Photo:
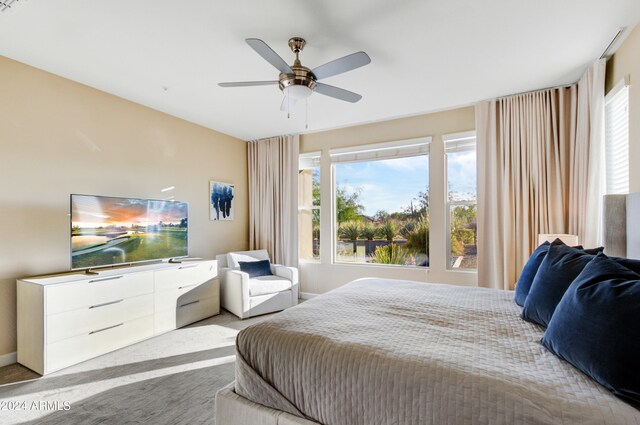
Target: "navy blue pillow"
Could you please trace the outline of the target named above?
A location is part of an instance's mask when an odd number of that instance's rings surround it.
[[[523,306],[537,272],[541,264],[548,252],[550,244],[547,240],[544,243],[537,247],[523,268],[519,279],[515,288],[514,300],[518,305]],[[603,247],[588,249],[584,249],[579,245],[573,248],[584,250],[586,253],[594,255],[603,251]],[[559,238],[553,241],[553,244],[565,244]]]
[[[270,264],[270,260],[263,260],[259,261],[247,261],[249,262],[239,261],[238,263],[242,272],[248,273],[251,278],[269,275],[272,275]]]
[[[536,248],[523,268],[515,288],[514,301],[520,306],[524,306],[525,301],[530,290],[532,283],[539,268],[549,249],[550,243],[546,241]]]
[[[570,286],[559,303],[541,342],[545,348],[570,363],[621,398],[640,408],[640,327],[638,323],[638,314],[640,310],[640,275],[602,254],[598,254],[583,270]]]
[[[613,260],[614,260],[626,268],[629,269],[634,272],[640,274],[640,260],[636,260],[632,259],[616,257],[608,257]]]
[[[597,255],[599,253],[604,251],[604,247],[600,247],[587,249],[583,249],[582,246],[577,246],[574,248],[582,249],[585,253],[593,255]]]
[[[595,256],[578,249],[554,242],[550,246],[547,254],[543,260],[533,281],[522,312],[522,319],[547,327],[556,307],[567,289],[584,268]]]

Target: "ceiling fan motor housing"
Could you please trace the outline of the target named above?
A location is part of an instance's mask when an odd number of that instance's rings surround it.
[[[315,76],[311,73],[310,69],[301,65],[292,65],[293,74],[289,74],[281,73],[279,77],[279,88],[282,90],[290,86],[298,85],[307,87],[311,90],[314,90],[316,86],[316,80]]]
[[[289,47],[296,56],[294,63],[291,67],[294,74],[280,73],[279,78],[279,87],[283,92],[287,87],[296,86],[303,86],[308,88],[312,91],[315,89],[317,80],[309,68],[302,66],[299,58],[299,54],[303,49],[306,43],[304,39],[300,37],[292,37],[288,43]]]

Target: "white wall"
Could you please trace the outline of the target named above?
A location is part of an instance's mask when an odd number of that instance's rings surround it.
[[[424,282],[434,282],[473,286],[477,284],[476,272],[446,270],[448,232],[446,228],[444,147],[442,135],[472,130],[475,128],[475,110],[472,106],[453,110],[323,132],[302,135],[300,153],[322,151],[321,169],[321,262],[302,261],[300,265],[301,291],[309,293],[323,293],[361,277],[373,277],[406,279]],[[430,267],[426,269],[395,266],[344,264],[332,264],[332,228],[324,224],[332,222],[332,193],[331,164],[328,152],[332,149],[417,138],[431,136],[429,177],[430,187]]]

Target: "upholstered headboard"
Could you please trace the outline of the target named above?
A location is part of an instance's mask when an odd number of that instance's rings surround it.
[[[605,253],[610,256],[634,258],[635,259],[640,259],[640,192],[626,195],[604,195],[604,218],[604,239]]]

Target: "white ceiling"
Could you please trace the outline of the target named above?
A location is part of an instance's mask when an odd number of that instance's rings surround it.
[[[292,0],[191,0],[187,1],[149,0],[56,0],[21,0],[10,13],[0,13],[0,54],[16,60],[170,114],[246,140],[280,134],[322,130],[467,105],[483,99],[577,81],[589,62],[599,57],[620,26],[628,26],[625,37],[640,20],[640,0]],[[368,66],[322,81],[364,95],[360,103],[350,104],[314,93],[308,104],[308,130],[305,130],[305,104],[296,107],[290,119],[279,108],[283,96],[276,86],[240,88],[219,88],[217,82],[277,79],[278,71],[256,54],[243,40],[250,37],[263,39],[290,64],[294,58],[286,43],[291,36],[303,36],[308,42],[300,59],[310,68],[362,49],[373,59]]]

